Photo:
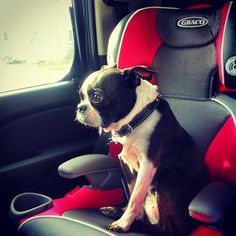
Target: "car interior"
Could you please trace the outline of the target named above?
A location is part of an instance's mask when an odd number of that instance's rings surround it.
[[[155,70],[157,76],[150,82],[158,85],[161,94],[169,103],[179,123],[193,138],[199,147],[210,174],[211,180],[192,200],[188,209],[190,216],[198,222],[198,226],[190,236],[236,236],[236,219],[235,215],[236,201],[236,45],[236,1],[220,0],[208,0],[174,1],[170,0],[144,1],[120,0],[73,0],[70,11],[74,40],[74,58],[69,73],[59,82],[11,91],[0,94],[0,157],[1,204],[0,219],[3,235],[49,236],[92,235],[121,235],[121,233],[110,231],[106,228],[113,220],[106,217],[99,211],[100,207],[126,204],[129,199],[127,187],[118,159],[110,154],[117,152],[109,145],[110,133],[101,133],[96,129],[84,126],[75,121],[75,115],[79,98],[77,91],[88,74],[99,69],[104,65],[116,66],[120,69],[130,68],[139,65]],[[132,236],[150,235],[140,230],[140,232],[132,230],[124,234]]]

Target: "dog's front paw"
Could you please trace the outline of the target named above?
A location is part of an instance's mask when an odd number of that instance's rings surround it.
[[[124,211],[121,209],[116,207],[110,206],[106,207],[104,207],[100,208],[101,213],[107,217],[112,219],[114,220],[118,220],[122,215]]]
[[[122,220],[119,220],[112,223],[113,224],[108,225],[107,229],[108,229],[115,232],[119,232],[123,233],[128,232],[129,228],[129,226],[126,222],[122,222]]]

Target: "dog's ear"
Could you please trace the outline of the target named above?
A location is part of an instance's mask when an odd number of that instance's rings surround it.
[[[156,75],[156,71],[148,68],[146,67],[140,66],[136,66],[138,67],[134,67],[131,69],[132,73],[133,73],[143,79],[146,80],[150,81],[152,78],[155,73]]]
[[[141,83],[141,79],[148,80],[149,82],[152,78],[155,73],[156,75],[156,71],[145,67],[139,66],[128,69],[125,69],[123,72],[123,76],[125,81],[128,86],[139,86]]]

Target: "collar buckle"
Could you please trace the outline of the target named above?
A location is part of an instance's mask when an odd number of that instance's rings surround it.
[[[116,137],[121,137],[128,134],[132,132],[133,130],[132,126],[129,124],[127,124],[123,126],[119,131],[115,131],[114,133]]]
[[[129,133],[131,133],[133,130],[132,126],[129,124],[128,124],[123,128]]]

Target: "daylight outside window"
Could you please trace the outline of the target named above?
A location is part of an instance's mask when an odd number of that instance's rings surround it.
[[[0,92],[4,92],[44,84],[53,83],[62,79],[69,71],[72,63],[74,50],[72,31],[72,26],[69,11],[71,4],[71,0],[0,0]]]

